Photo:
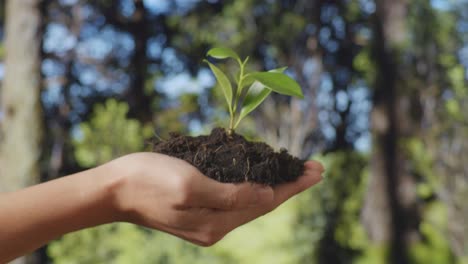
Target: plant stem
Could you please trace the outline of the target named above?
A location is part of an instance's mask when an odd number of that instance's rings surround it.
[[[230,126],[230,130],[234,130],[234,123],[237,116],[237,109],[239,102],[240,95],[242,94],[243,82],[245,78],[244,73],[245,64],[246,64],[249,58],[247,57],[245,61],[239,63],[240,65],[239,82],[238,80],[236,93],[234,96],[234,103],[232,113],[233,111],[233,116],[231,117]]]
[[[229,131],[230,131],[234,129],[234,116],[231,112],[230,117],[230,118]]]
[[[231,135],[234,131],[235,127],[237,127],[238,123],[239,122],[235,122],[238,117],[237,112],[240,97],[242,93],[243,84],[244,78],[245,80],[244,72],[245,66],[249,58],[248,56],[243,62],[240,60],[238,61],[240,66],[240,70],[239,77],[237,85],[236,93],[234,95],[234,103],[231,109],[230,110],[230,122],[229,126],[228,135]]]
[[[236,113],[239,100],[240,95],[241,93],[242,87],[242,83],[244,78],[243,73],[244,75],[244,69],[242,64],[241,66],[239,78],[239,81],[237,85],[236,94],[233,96],[235,96],[234,101],[233,110],[234,114]]]

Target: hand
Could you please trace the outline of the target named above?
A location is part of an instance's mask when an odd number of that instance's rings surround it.
[[[205,176],[194,167],[185,161],[156,153],[135,153],[120,158],[110,162],[98,168],[118,177],[113,187],[114,205],[119,213],[119,220],[149,227],[169,233],[202,246],[210,246],[217,242],[229,232],[237,227],[261,216],[271,211],[294,195],[303,191],[319,182],[324,169],[320,163],[313,161],[306,162],[304,175],[294,182],[272,187],[249,183],[235,184],[220,183]]]

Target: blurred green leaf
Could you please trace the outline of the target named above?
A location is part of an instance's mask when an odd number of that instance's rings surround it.
[[[446,107],[448,114],[449,114],[456,118],[463,118],[463,114],[461,113],[461,109],[458,101],[454,99],[451,99],[446,101]]]
[[[465,70],[462,65],[458,65],[453,67],[449,70],[448,75],[452,84],[452,87],[458,97],[464,97],[468,94],[467,90],[468,90],[465,83]]]
[[[127,104],[123,102],[119,102],[114,99],[109,99],[103,104],[99,104],[95,106],[90,121],[81,123],[78,128],[81,136],[74,141],[75,149],[75,157],[80,166],[87,167],[95,166],[106,162],[119,156],[133,152],[142,150],[144,145],[144,133],[148,134],[138,121],[133,119],[128,119],[126,116],[129,109]]]

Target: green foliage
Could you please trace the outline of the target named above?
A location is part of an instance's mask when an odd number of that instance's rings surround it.
[[[454,258],[445,234],[447,233],[447,223],[448,219],[447,208],[441,202],[435,201],[426,206],[422,219],[424,220],[420,225],[420,231],[422,236],[424,236],[424,240],[412,246],[410,250],[412,255],[413,263],[418,263],[422,264],[429,263],[454,263]]]
[[[368,245],[362,255],[357,257],[355,261],[352,263],[359,264],[369,264],[382,263],[386,263],[386,259],[389,252],[388,247],[387,245]]]
[[[428,146],[419,138],[409,138],[401,143],[409,158],[412,162],[412,172],[416,175],[420,175],[420,179],[417,183],[417,194],[424,202],[420,202],[421,214],[421,222],[419,227],[419,231],[422,238],[420,241],[414,242],[409,250],[411,255],[412,263],[454,263],[455,259],[452,252],[448,238],[448,217],[447,206],[438,200],[432,200],[431,197],[437,196],[437,192],[440,188],[442,183],[441,177],[434,168],[435,161],[432,152],[428,151]]]
[[[324,179],[320,185],[307,191],[307,195],[301,196],[296,219],[298,227],[294,233],[298,240],[297,244],[300,263],[323,263],[328,260],[334,263],[350,263],[361,253],[367,249],[368,241],[362,225],[359,220],[360,210],[365,191],[365,180],[367,171],[365,166],[367,158],[359,153],[342,151],[314,157],[323,163],[326,169]],[[323,253],[331,251],[334,255],[332,259]]]
[[[427,151],[428,147],[420,138],[407,138],[409,139],[403,140],[401,144],[408,153],[408,156],[411,157],[413,169],[413,171],[419,175],[424,175],[424,179],[419,182],[422,184],[429,184],[434,190],[440,183],[440,178],[433,169],[434,160],[430,153]]]
[[[176,35],[173,44],[188,54],[193,53],[194,44],[207,43],[214,45],[220,45],[223,43],[228,43],[237,50],[241,50],[240,47],[243,47],[242,51],[246,50],[249,55],[255,43],[249,40],[253,39],[256,33],[256,29],[250,25],[246,26],[243,22],[251,17],[252,13],[246,10],[252,10],[255,0],[246,0],[244,1],[234,1],[224,4],[223,11],[214,13],[207,9],[206,12],[195,12],[186,16],[175,16],[171,17],[169,24],[172,28],[176,28],[185,34]],[[191,42],[186,41],[185,35],[190,33]]]
[[[61,239],[51,243],[48,249],[48,254],[56,264],[85,264],[104,263],[123,264],[132,263],[139,264],[152,263],[156,264],[179,263],[209,264],[224,263],[234,263],[229,253],[221,250],[214,250],[206,251],[201,248],[167,234],[153,231],[141,228],[131,224],[121,223],[101,226],[66,235]]]
[[[294,235],[297,229],[296,218],[296,214],[301,204],[300,200],[309,194],[304,193],[291,199],[272,212],[246,225],[240,227],[229,234],[221,241],[213,247],[215,249],[231,253],[235,263],[246,263],[265,264],[276,263],[280,264],[297,263],[301,263],[299,258],[298,249],[302,247],[309,247],[312,245],[303,245]]]
[[[376,69],[375,62],[371,59],[370,54],[370,50],[371,49],[368,48],[364,49],[354,58],[353,62],[353,66],[355,70],[362,73],[366,83],[371,84],[375,83],[375,77],[377,73],[375,69]]]
[[[267,215],[235,230],[214,246],[209,248],[201,248],[167,234],[138,227],[134,225],[124,223],[107,225],[88,229],[66,235],[60,239],[51,243],[48,249],[48,254],[56,264],[106,263],[123,264],[131,263],[140,264],[152,263],[157,264],[184,264],[189,263],[193,264],[244,263],[266,264],[275,263],[283,264],[294,263],[301,263],[299,249],[309,252],[311,244],[302,244],[298,237],[291,235],[296,233],[297,226],[296,219],[297,211],[302,210],[304,199],[310,197],[312,191],[310,190],[292,199]],[[314,233],[309,232],[302,234],[305,238]]]
[[[278,69],[267,72],[247,72],[246,67],[249,57],[242,61],[238,55],[232,50],[228,48],[218,48],[211,49],[207,52],[207,56],[219,59],[233,59],[238,63],[239,69],[239,75],[235,77],[235,85],[233,86],[227,75],[220,69],[210,62],[205,60],[214,74],[222,90],[228,106],[230,117],[229,131],[233,131],[239,125],[240,121],[261,104],[272,91],[281,94],[304,98],[301,89],[298,83],[284,73],[285,68]]]
[[[143,126],[136,120],[126,118],[129,106],[125,103],[120,103],[113,99],[109,99],[102,105],[96,105],[92,116],[89,122],[82,123],[79,127],[81,135],[74,143],[76,147],[75,156],[78,163],[84,167],[89,167],[101,164],[119,156],[133,152],[142,150],[144,145],[144,138],[152,134],[148,128]]]

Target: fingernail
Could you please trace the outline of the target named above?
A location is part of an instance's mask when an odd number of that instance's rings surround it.
[[[313,170],[316,171],[320,171],[322,174],[325,170],[324,166],[320,163],[316,161],[308,161],[310,162],[306,162],[306,165],[307,169]]]
[[[256,206],[267,203],[271,201],[273,196],[271,187],[259,185],[260,186],[255,186],[254,188],[256,196],[252,204],[252,206]]]

